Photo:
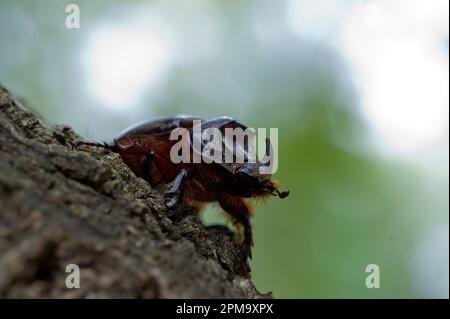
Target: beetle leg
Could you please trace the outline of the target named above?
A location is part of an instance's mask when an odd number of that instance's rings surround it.
[[[154,156],[155,156],[153,151],[151,151],[146,155],[145,159],[142,164],[142,176],[145,180],[149,182],[152,187],[154,187],[162,183],[163,181],[163,177],[157,166],[155,164],[154,160]]]
[[[251,209],[241,197],[229,195],[230,194],[221,194],[219,197],[219,203],[223,210],[224,209],[226,213],[230,215],[235,221],[243,226],[243,233],[244,237],[240,251],[245,261],[249,258],[252,259],[251,250],[253,244],[252,231],[250,221],[249,221]]]
[[[184,187],[187,180],[189,176],[186,169],[182,169],[175,179],[172,186],[169,191],[165,193],[165,204],[168,211],[168,218],[175,219],[179,218],[182,211],[183,198],[184,192]]]
[[[145,146],[141,144],[134,143],[127,145],[116,143],[114,146],[116,150],[121,156],[124,161],[138,177],[140,177],[144,179],[150,183],[152,187],[160,184],[164,181],[161,173],[155,164],[154,159],[154,152]]]

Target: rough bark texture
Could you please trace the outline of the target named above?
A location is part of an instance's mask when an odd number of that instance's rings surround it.
[[[243,268],[230,234],[223,231],[207,231],[193,210],[187,209],[182,219],[175,223],[167,218],[160,190],[153,189],[143,180],[135,176],[122,161],[119,155],[96,146],[71,147],[80,139],[69,126],[51,127],[46,125],[0,86],[0,297],[47,297],[66,298],[79,297],[206,298],[255,298],[271,296],[258,294],[250,279],[247,270]],[[67,264],[77,264],[80,268],[80,289],[68,289],[65,285]]]

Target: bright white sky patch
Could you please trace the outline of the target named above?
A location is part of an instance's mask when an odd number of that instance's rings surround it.
[[[290,0],[287,13],[289,25],[293,32],[304,38],[319,41],[325,45],[336,48],[348,62],[361,97],[361,106],[383,150],[393,150],[403,154],[417,154],[437,146],[448,133],[449,99],[449,68],[448,49],[449,1],[404,0],[386,1]]]
[[[102,28],[93,32],[85,56],[85,64],[89,77],[89,88],[94,96],[102,102],[105,106],[116,109],[124,109],[136,103],[147,88],[154,84],[161,72],[168,62],[168,50],[163,38],[159,34],[152,32],[145,28],[121,26],[110,28]]]
[[[413,1],[386,1],[358,2],[353,5],[343,19],[342,34],[344,48],[354,69],[356,81],[361,91],[362,105],[370,122],[377,132],[382,142],[403,153],[419,152],[432,147],[448,132],[449,78],[448,52],[445,48],[445,41],[448,36],[448,1]]]

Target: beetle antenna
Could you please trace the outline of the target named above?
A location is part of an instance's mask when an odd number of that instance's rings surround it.
[[[105,148],[111,151],[115,152],[117,151],[115,146],[115,142],[114,144],[109,144],[108,142],[98,143],[90,142],[78,141],[78,142],[74,144],[73,148],[76,149],[80,146],[82,145],[100,147]]]
[[[287,197],[288,196],[290,192],[289,191],[285,191],[281,192],[280,191],[276,189],[275,192],[277,193],[278,197],[282,199]]]

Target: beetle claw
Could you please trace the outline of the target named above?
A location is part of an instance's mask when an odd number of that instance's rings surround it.
[[[246,261],[248,260],[246,259],[252,259],[252,251],[251,253],[252,247],[252,243],[248,239],[244,239],[244,241],[239,249],[239,253],[241,254],[243,260]]]
[[[251,246],[248,244],[244,244],[242,248],[242,249],[244,260],[251,259],[252,259]]]
[[[173,220],[179,219],[181,216],[182,210],[182,206],[179,200],[179,195],[176,193],[167,192],[169,193],[165,193],[165,205],[167,209],[168,217]]]
[[[242,265],[244,269],[244,271],[249,272],[250,272],[250,267],[248,261],[248,259],[252,259],[251,248],[251,243],[244,241],[244,242],[240,248],[238,249],[238,253],[241,257]]]

